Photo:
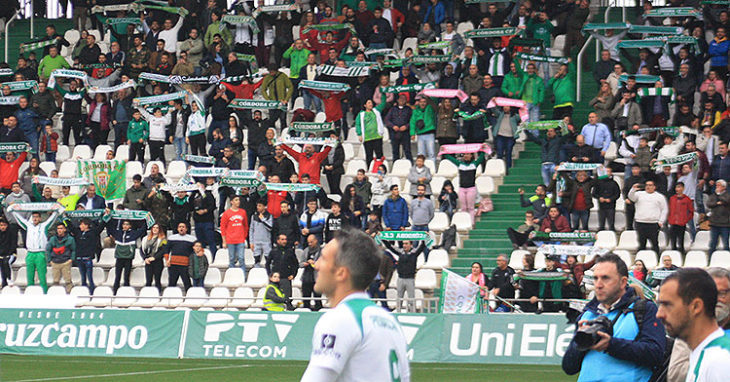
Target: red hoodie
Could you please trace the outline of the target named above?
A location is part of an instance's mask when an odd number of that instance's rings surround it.
[[[334,122],[339,120],[343,117],[341,104],[341,100],[346,93],[344,92],[318,91],[310,89],[308,91],[323,101],[326,118],[325,119],[326,122]]]
[[[670,196],[669,205],[668,224],[675,225],[684,226],[693,218],[694,210],[694,203],[688,196],[684,195],[680,198],[677,194]]]
[[[224,212],[220,219],[220,226],[221,234],[224,239],[226,244],[240,244],[245,242],[247,238],[249,229],[248,219],[245,210],[239,208],[237,211],[229,209]]]
[[[18,181],[20,167],[27,157],[27,153],[23,152],[12,162],[7,162],[4,157],[0,158],[0,188],[10,189],[13,183]]]
[[[305,153],[301,153],[296,151],[284,144],[280,146],[299,163],[299,174],[309,174],[312,184],[320,184],[320,170],[322,161],[326,158],[332,147],[330,146],[325,147],[323,151],[315,153],[308,157]]]
[[[233,85],[225,82],[221,82],[222,85],[226,87],[226,89],[234,93],[235,98],[248,99],[253,99],[253,95],[256,90],[262,85],[263,81],[260,81],[254,84],[247,84]]]
[[[287,199],[288,193],[287,191],[279,191],[267,190],[267,210],[274,218],[278,218],[282,214],[281,207],[281,202]]]

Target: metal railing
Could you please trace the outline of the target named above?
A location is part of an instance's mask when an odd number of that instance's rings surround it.
[[[5,62],[8,62],[9,54],[9,29],[11,23],[18,18],[19,14],[21,13],[19,9],[5,24],[5,43],[4,47],[5,49]]]

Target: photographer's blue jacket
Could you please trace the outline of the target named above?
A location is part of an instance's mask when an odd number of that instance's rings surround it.
[[[580,352],[572,340],[562,360],[562,368],[567,374],[574,375],[580,371],[579,382],[597,381],[608,382],[624,382],[628,381],[643,382],[648,381],[652,374],[652,368],[660,364],[663,360],[666,343],[665,330],[663,324],[656,318],[657,308],[653,302],[647,302],[642,326],[640,329],[633,312],[623,313],[624,309],[632,307],[634,303],[635,293],[633,288],[627,287],[626,292],[617,304],[606,316],[611,320],[621,313],[613,328],[613,334],[606,352],[599,352],[592,350]],[[598,308],[599,302],[594,298],[587,305],[579,320],[593,320],[599,315]]]

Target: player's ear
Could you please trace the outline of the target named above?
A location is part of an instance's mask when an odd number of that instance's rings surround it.
[[[335,272],[335,278],[337,282],[343,282],[347,281],[350,277],[350,272],[348,268],[343,266],[340,267],[339,266]]]

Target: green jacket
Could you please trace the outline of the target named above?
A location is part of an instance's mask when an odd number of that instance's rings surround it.
[[[550,20],[546,20],[543,22],[538,22],[531,18],[527,23],[527,27],[526,28],[529,35],[536,39],[544,40],[545,47],[551,47],[551,34],[554,28]]]
[[[74,238],[67,234],[62,238],[60,238],[56,235],[51,236],[48,241],[46,247],[46,260],[59,264],[60,263],[65,263],[66,261],[75,259],[76,251],[76,244]]]
[[[518,69],[516,74],[509,73],[505,75],[502,83],[501,90],[504,95],[509,98],[518,99],[521,95],[520,96],[525,75]],[[513,95],[509,95],[510,91]]]
[[[418,135],[422,135],[430,133],[434,133],[436,129],[436,117],[433,108],[428,104],[423,110],[419,107],[414,108],[412,114],[410,121],[410,136]],[[420,130],[417,126],[417,123],[420,119],[424,121],[424,126]]]
[[[204,38],[204,44],[206,48],[212,45],[215,34],[220,34],[223,41],[228,45],[226,46],[231,46],[233,41],[232,35],[230,31],[226,26],[226,25],[221,23],[221,21],[217,21],[210,24],[207,29]]]
[[[149,125],[147,121],[143,120],[137,121],[133,120],[128,123],[127,139],[133,143],[137,143],[141,139],[146,141],[149,136]]]
[[[40,62],[38,66],[38,73],[39,77],[46,79],[50,77],[51,73],[56,69],[69,68],[70,66],[64,57],[63,58],[60,54],[55,57],[51,57],[50,55],[45,56]]]
[[[283,73],[277,71],[277,72],[265,76],[262,81],[261,90],[263,96],[266,100],[289,101],[293,93],[293,85],[289,78]]]
[[[520,87],[520,99],[528,103],[535,104],[539,104],[543,102],[545,94],[545,88],[544,84],[543,79],[536,74],[530,75],[523,75],[523,81]],[[525,90],[528,86],[532,86],[532,99],[526,99],[528,98],[525,94]]]
[[[573,106],[575,99],[575,94],[576,86],[574,77],[576,70],[575,64],[571,60],[567,75],[561,78],[551,78],[548,83],[548,86],[552,91],[555,97],[554,107]]]
[[[283,53],[283,59],[290,59],[290,73],[289,77],[293,79],[298,79],[300,74],[301,68],[307,65],[307,58],[311,52],[304,48],[298,50],[291,46]]]

